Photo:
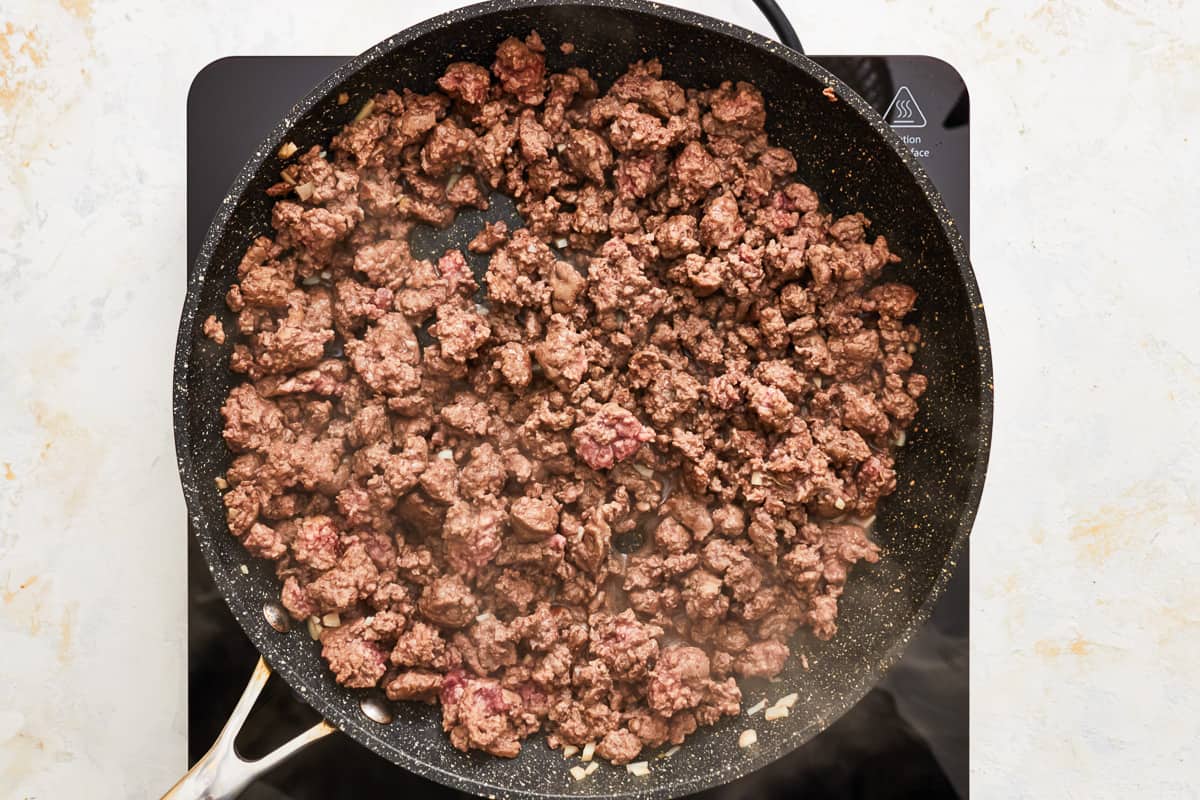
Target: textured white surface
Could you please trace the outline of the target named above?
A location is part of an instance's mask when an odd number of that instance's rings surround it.
[[[991,471],[973,542],[972,786],[978,797],[1191,797],[1200,708],[1194,667],[1200,655],[1200,591],[1193,533],[1200,521],[1200,343],[1195,335],[1195,298],[1200,297],[1200,260],[1195,246],[1200,105],[1200,4],[1177,0],[969,3],[849,0],[833,5],[786,1],[792,21],[813,53],[907,52],[937,54],[959,67],[972,91],[973,253],[991,325],[996,367],[996,423]],[[230,53],[352,53],[453,4],[347,0],[342,14],[306,0],[282,3],[7,0],[0,16],[0,798],[157,797],[184,767],[184,510],[174,466],[170,406],[172,348],[184,286],[184,100],[191,77],[208,61]],[[749,0],[683,0],[682,5],[768,32]]]

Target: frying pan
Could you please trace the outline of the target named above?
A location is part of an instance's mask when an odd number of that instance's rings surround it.
[[[992,376],[984,309],[962,239],[932,184],[886,123],[850,88],[799,52],[727,23],[678,9],[632,0],[494,0],[429,19],[382,42],[335,71],[275,127],[240,171],[208,231],[188,285],[175,355],[174,416],[178,464],[192,528],[220,592],[263,658],[218,744],[166,796],[179,799],[233,797],[256,774],[336,728],[402,768],[458,789],[498,797],[675,797],[733,780],[786,754],[814,737],[862,697],[900,656],[911,637],[928,618],[971,527],[981,494],[991,436]],[[326,143],[368,97],[389,88],[407,87],[427,93],[450,61],[491,62],[496,44],[509,35],[523,37],[533,28],[546,40],[549,70],[585,65],[605,86],[637,59],[658,57],[667,76],[685,86],[704,87],[731,79],[753,81],[766,97],[772,141],[793,151],[802,177],[834,212],[864,211],[902,260],[895,273],[920,293],[914,320],[924,333],[916,367],[931,379],[908,442],[897,454],[898,491],[880,505],[875,537],[885,552],[879,564],[856,568],[841,601],[838,635],[826,643],[800,633],[792,648],[806,656],[808,671],[794,657],[775,684],[743,682],[747,698],[800,693],[790,717],[767,724],[757,717],[758,744],[742,750],[736,742],[748,719],[734,716],[695,733],[672,758],[652,759],[648,778],[605,766],[583,781],[573,781],[561,756],[534,736],[514,761],[456,751],[441,731],[439,709],[414,703],[395,704],[336,684],[304,626],[278,631],[263,611],[278,599],[279,586],[270,563],[250,558],[227,528],[222,500],[213,483],[230,463],[218,410],[236,378],[227,367],[228,350],[204,338],[200,323],[211,314],[230,320],[223,301],[246,245],[269,230],[271,200],[264,193],[284,166],[275,154],[282,142]],[[238,759],[232,740],[272,669],[326,720],[258,763]],[[560,55],[557,43],[574,42],[574,55]],[[340,106],[335,98],[344,91],[353,101]],[[798,48],[794,32],[776,26]],[[836,102],[821,92],[832,87]]]

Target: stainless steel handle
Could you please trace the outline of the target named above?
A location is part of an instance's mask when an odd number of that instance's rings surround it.
[[[337,730],[324,720],[257,761],[246,761],[237,753],[234,742],[264,686],[272,673],[265,660],[260,657],[246,688],[213,746],[172,788],[163,795],[162,800],[234,800],[250,782],[309,744]]]

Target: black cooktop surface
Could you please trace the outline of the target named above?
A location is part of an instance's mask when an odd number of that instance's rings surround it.
[[[916,636],[901,662],[867,696],[821,735],[791,755],[740,781],[695,796],[707,800],[764,800],[802,795],[809,799],[954,798],[967,797],[968,733],[968,558],[965,552],[929,624]],[[212,217],[242,163],[280,117],[346,58],[322,56],[229,57],[210,64],[194,78],[187,101],[187,236],[189,270]],[[885,116],[923,164],[967,238],[969,234],[969,102],[961,76],[945,62],[925,56],[811,56],[857,90]],[[206,751],[236,703],[258,654],[236,623],[213,584],[195,541],[189,536],[188,573],[189,674],[188,707],[189,764]],[[247,788],[243,800],[337,800],[400,791],[426,798],[455,798],[467,796],[404,771],[343,736],[331,735]],[[262,755],[320,718],[276,678],[269,683],[239,738],[239,749],[248,759]]]

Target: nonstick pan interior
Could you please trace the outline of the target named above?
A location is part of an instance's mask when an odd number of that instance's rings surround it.
[[[231,188],[206,238],[188,290],[178,342],[174,395],[177,453],[190,518],[217,585],[254,643],[295,691],[340,729],[392,762],[442,783],[488,796],[677,796],[738,778],[809,740],[858,700],[893,662],[930,611],[973,521],[985,471],[991,424],[991,366],[983,309],[961,240],[930,184],[890,130],[851,90],[805,57],[740,28],[676,9],[624,0],[595,3],[493,2],[443,15],[394,36],[338,70],[276,127],[250,159]],[[695,733],[671,759],[651,759],[651,776],[639,779],[620,767],[604,767],[584,781],[573,781],[561,756],[533,736],[515,761],[453,750],[442,732],[436,707],[397,703],[395,721],[385,726],[367,719],[358,708],[362,694],[336,685],[303,626],[281,635],[265,623],[261,607],[279,596],[272,565],[252,559],[229,533],[215,480],[229,463],[218,409],[235,379],[226,366],[231,344],[219,347],[201,335],[200,324],[210,314],[229,320],[223,300],[244,249],[255,236],[269,232],[270,200],[264,193],[283,166],[273,153],[285,139],[304,147],[327,142],[369,96],[391,87],[430,92],[447,63],[464,59],[490,65],[496,44],[508,35],[524,36],[533,28],[545,39],[550,70],[585,65],[605,86],[636,59],[658,57],[667,77],[694,88],[731,80],[751,80],[766,96],[772,140],[793,150],[802,177],[834,212],[863,211],[903,259],[896,272],[920,292],[916,319],[926,339],[916,364],[931,380],[914,428],[897,458],[898,492],[882,503],[875,535],[886,552],[880,564],[855,569],[841,604],[838,636],[825,644],[801,633],[794,649],[808,658],[807,672],[794,657],[776,683],[742,682],[747,702],[797,691],[801,699],[788,718],[770,723],[753,717],[759,744],[739,750],[737,736],[752,722],[740,716]],[[562,40],[575,43],[575,54],[562,56],[557,47]],[[834,103],[821,93],[829,85],[840,99]],[[338,106],[338,93],[348,92],[352,102]]]

